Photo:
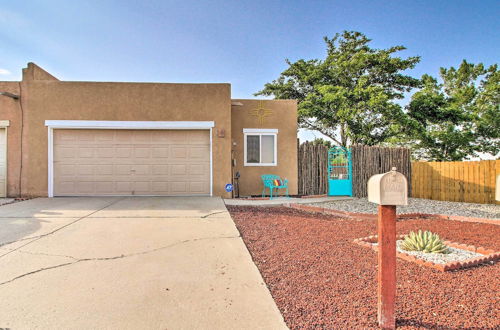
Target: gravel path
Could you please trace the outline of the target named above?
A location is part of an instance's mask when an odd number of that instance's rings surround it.
[[[376,284],[377,260],[375,251],[352,243],[353,239],[376,234],[376,220],[355,221],[279,207],[240,207],[228,206],[229,210],[252,256],[288,325],[292,329],[377,329],[377,289]],[[500,288],[500,263],[445,273],[399,259],[397,263],[397,293],[396,314],[398,329],[500,329],[500,302],[496,288]],[[495,225],[441,220],[410,219],[397,223],[398,235],[421,229],[436,232],[444,239],[500,251],[500,226]]]
[[[496,219],[500,219],[500,205],[467,203],[440,201],[416,198],[409,198],[407,206],[397,206],[397,213],[420,213],[437,214],[474,217]],[[311,204],[312,205],[344,211],[363,213],[377,213],[377,205],[368,201],[366,198],[353,198],[355,199],[324,202]]]

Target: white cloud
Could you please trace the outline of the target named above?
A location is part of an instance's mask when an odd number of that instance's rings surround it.
[[[0,75],[10,75],[11,73],[10,71],[6,69],[0,68]]]

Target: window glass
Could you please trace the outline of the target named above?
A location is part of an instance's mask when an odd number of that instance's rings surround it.
[[[247,163],[259,163],[260,161],[260,152],[259,148],[260,140],[260,136],[258,135],[247,135]]]
[[[273,135],[262,135],[261,138],[262,139],[261,146],[262,150],[261,151],[261,163],[270,164],[274,163],[275,162],[274,157],[274,143],[275,143]]]

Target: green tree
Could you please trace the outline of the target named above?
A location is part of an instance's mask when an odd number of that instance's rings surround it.
[[[412,128],[409,132],[408,137],[413,140],[413,147],[416,158],[437,161],[457,161],[477,156],[479,152],[497,155],[500,149],[500,72],[495,64],[485,69],[483,64],[472,64],[464,60],[457,69],[453,67],[440,69],[441,84],[435,77],[427,75],[422,76],[423,87],[413,95],[407,108],[410,121],[407,126]]]
[[[311,142],[315,145],[322,145],[327,147],[330,148],[332,147],[332,142],[328,140],[321,138],[316,138],[312,141]]]
[[[332,39],[324,38],[327,48],[327,54],[324,60],[315,59],[309,60],[301,59],[293,63],[287,59],[288,68],[275,80],[267,84],[256,95],[273,96],[278,99],[298,99],[299,123],[301,127],[318,131],[329,137],[338,145],[345,146],[357,143],[372,145],[385,141],[398,133],[397,128],[405,116],[400,105],[394,101],[404,98],[404,93],[419,85],[419,80],[403,74],[404,70],[412,68],[420,61],[419,57],[400,58],[393,55],[406,47],[396,46],[385,49],[374,49],[369,46],[370,40],[361,32],[345,31],[341,34],[336,34]]]

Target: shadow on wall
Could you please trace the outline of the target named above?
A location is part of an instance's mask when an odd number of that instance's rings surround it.
[[[446,201],[488,204],[500,204],[500,202],[495,201],[495,192],[496,176],[500,175],[500,160],[489,160],[485,161],[453,162],[412,162],[412,197]]]

